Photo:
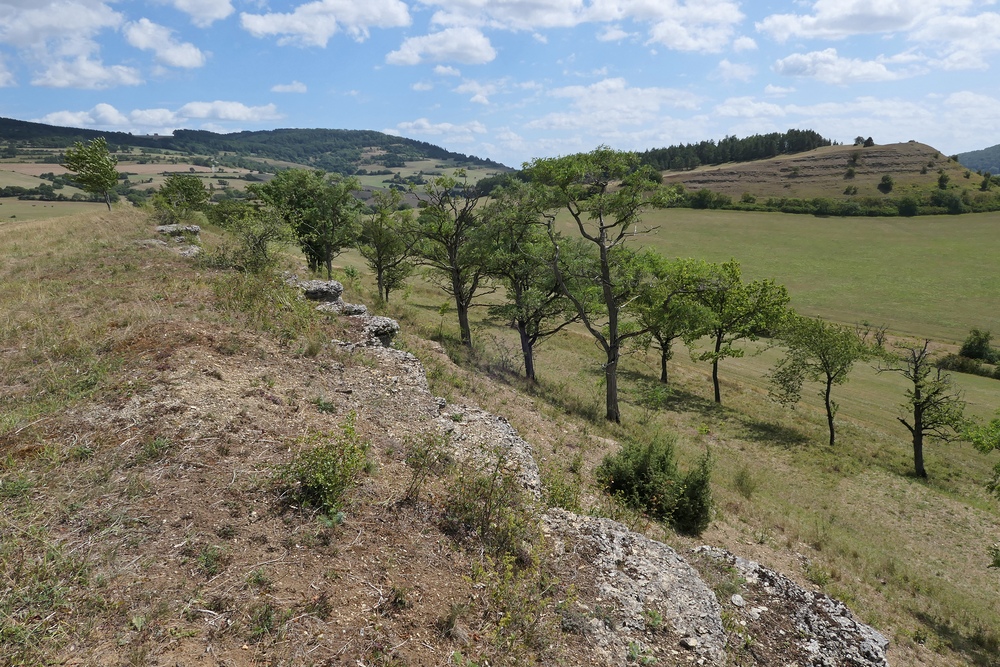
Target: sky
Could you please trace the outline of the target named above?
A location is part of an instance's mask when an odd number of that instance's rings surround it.
[[[281,128],[371,129],[403,136],[517,167],[532,159],[592,150],[600,145],[638,151],[677,144],[787,130],[812,129],[832,140],[849,143],[860,134],[881,144],[917,140],[950,155],[1000,144],[1000,6],[996,0],[789,0],[756,2],[725,0],[321,0],[311,2],[251,0],[0,0],[0,116],[51,124],[139,134],[166,133],[178,128],[227,132]]]

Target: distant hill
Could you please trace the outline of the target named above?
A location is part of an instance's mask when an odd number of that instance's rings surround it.
[[[221,134],[203,130],[176,130],[172,135],[150,136],[54,126],[5,118],[0,118],[0,142],[7,142],[7,150],[30,146],[36,148],[65,148],[77,141],[87,141],[102,135],[112,145],[150,148],[196,155],[249,159],[270,159],[319,168],[330,172],[353,173],[362,164],[379,164],[388,169],[400,167],[408,160],[450,160],[460,165],[475,166],[506,170],[504,165],[490,160],[448,151],[432,144],[369,130],[307,129],[282,129]]]
[[[968,168],[982,172],[989,172],[992,174],[1000,174],[1000,144],[980,150],[961,153],[957,155],[958,161]]]
[[[830,145],[834,143],[812,130],[790,129],[782,134],[778,132],[741,138],[728,136],[717,142],[713,140],[703,141],[696,144],[684,144],[649,150],[639,155],[644,164],[648,164],[660,170],[688,170],[704,165],[716,165],[725,163],[757,161],[782,155],[799,153]]]

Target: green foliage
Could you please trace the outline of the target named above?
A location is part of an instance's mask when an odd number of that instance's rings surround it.
[[[659,435],[644,443],[627,440],[616,454],[606,456],[596,471],[598,485],[628,506],[645,512],[657,520],[668,522],[679,532],[698,536],[710,523],[712,501],[709,483],[712,465],[707,453],[689,473],[681,475],[676,464],[674,450],[674,437]]]
[[[117,158],[111,155],[104,137],[97,137],[84,144],[78,141],[65,151],[65,161],[63,165],[71,171],[76,172],[75,180],[85,191],[101,195],[104,199],[110,212],[111,208],[111,202],[110,193],[118,183]]]
[[[894,179],[889,175],[883,175],[880,182],[876,188],[884,194],[887,194],[893,190],[894,186]]]
[[[721,360],[729,357],[738,358],[743,356],[743,350],[734,347],[735,343],[744,340],[755,340],[776,330],[781,324],[787,313],[787,305],[790,299],[786,289],[772,280],[757,280],[747,283],[743,281],[740,265],[735,259],[712,268],[712,274],[705,287],[696,293],[696,299],[707,315],[693,336],[708,335],[714,344],[713,349],[698,355],[699,361],[711,361],[715,403],[722,403],[718,373],[718,365]]]
[[[353,245],[357,236],[357,222],[363,204],[352,194],[361,189],[360,181],[352,177],[344,178],[319,171],[300,169],[290,169],[281,172],[267,184],[250,186],[247,191],[270,206],[293,230],[311,270],[318,271],[325,267],[328,279],[332,278],[332,260],[345,249]]]
[[[414,258],[419,237],[416,232],[411,210],[398,211],[403,198],[397,189],[375,191],[370,212],[363,217],[360,227],[358,250],[376,277],[377,286],[380,298],[388,303],[390,292],[402,287],[415,268]]]
[[[450,533],[472,537],[478,541],[493,558],[502,560],[510,555],[525,566],[532,562],[531,546],[537,538],[537,523],[536,510],[516,477],[509,471],[506,456],[500,450],[486,454],[492,460],[483,467],[468,461],[459,466],[449,486],[444,515],[444,529]]]
[[[678,145],[646,151],[639,156],[642,164],[650,165],[659,170],[682,170],[691,169],[704,164],[719,164],[729,162],[744,162],[770,158],[782,154],[791,154],[831,145],[831,141],[810,130],[790,129],[782,134],[778,132],[741,138],[733,136],[727,137],[720,141],[703,141],[697,144]]]
[[[302,443],[308,448],[299,452],[290,463],[276,467],[278,484],[293,500],[318,509],[327,514],[333,514],[340,510],[345,496],[354,485],[367,466],[368,443],[362,440],[355,430],[356,414],[351,411],[341,428],[341,434],[316,433],[306,437]]]
[[[1000,353],[991,344],[991,332],[987,330],[982,330],[975,328],[972,329],[960,348],[959,355],[971,359],[975,359],[987,362],[993,364],[1000,361]]]
[[[222,268],[237,268],[248,273],[259,274],[269,271],[277,265],[281,253],[293,239],[292,231],[285,221],[271,209],[266,208],[260,209],[248,206],[233,208],[224,223],[230,236],[221,246],[211,253],[207,253],[202,261],[211,266]]]
[[[419,497],[420,492],[428,477],[432,474],[441,475],[451,463],[451,458],[446,448],[447,441],[443,436],[431,433],[427,433],[419,437],[406,439],[405,448],[405,462],[411,469],[411,479],[406,492],[406,499],[416,501]]]
[[[202,179],[195,175],[174,173],[168,176],[163,184],[153,198],[153,206],[164,215],[165,222],[174,222],[184,219],[193,212],[206,210],[209,198],[209,192],[205,189]]]
[[[943,172],[939,174],[937,183],[939,189],[944,190],[947,188],[950,181],[950,176]]]
[[[839,406],[832,400],[832,387],[846,383],[853,365],[870,357],[872,352],[854,329],[812,318],[790,314],[783,322],[778,338],[787,349],[786,356],[778,362],[770,375],[772,386],[772,395],[785,404],[796,404],[800,398],[802,384],[806,380],[823,384],[818,396],[823,399],[827,415],[829,431],[829,443],[832,447],[835,442],[834,418]]]

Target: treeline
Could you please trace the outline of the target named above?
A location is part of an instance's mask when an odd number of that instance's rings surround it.
[[[1000,173],[1000,144],[988,148],[959,154],[955,156],[962,165],[970,169],[981,172],[989,172],[995,174]]]
[[[805,152],[819,147],[833,145],[832,141],[811,130],[790,129],[783,133],[759,134],[744,138],[728,136],[717,142],[713,140],[705,141],[695,144],[685,144],[650,150],[640,154],[641,162],[662,171],[667,170],[687,170],[703,165],[711,165],[734,162],[746,162],[770,158],[778,155]]]
[[[407,161],[426,159],[449,160],[461,165],[480,166],[503,170],[505,166],[491,160],[449,151],[429,143],[367,130],[315,129],[283,129],[222,134],[201,130],[176,130],[172,136],[148,136],[60,127],[5,118],[0,118],[0,139],[7,142],[6,152],[17,154],[23,147],[50,148],[64,148],[103,136],[110,146],[131,146],[181,152],[191,155],[211,155],[233,166],[243,166],[249,163],[235,163],[232,158],[281,160],[315,167],[332,173],[353,174],[364,161],[382,165],[387,168],[399,168]]]
[[[684,192],[675,206],[699,209],[718,209],[805,214],[820,216],[849,217],[884,217],[973,213],[1000,211],[1000,188],[993,190],[994,185],[1000,187],[1000,178],[987,176],[987,187],[974,190],[939,189],[925,194],[909,194],[899,197],[854,197],[849,199],[773,197],[759,198],[746,192],[738,201],[727,195],[706,189]]]

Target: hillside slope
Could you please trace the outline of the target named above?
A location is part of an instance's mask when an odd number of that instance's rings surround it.
[[[984,173],[989,172],[995,175],[1000,173],[1000,144],[988,148],[959,154],[957,156],[959,162],[970,169],[977,170]]]
[[[947,174],[952,184],[966,183],[965,167],[943,155],[932,147],[916,142],[867,147],[849,146],[828,146],[801,153],[752,162],[703,167],[684,172],[664,172],[664,182],[683,184],[688,191],[706,188],[739,200],[745,192],[758,198],[774,197],[815,198],[884,197],[877,187],[883,176],[888,175],[896,181],[892,196],[938,187],[939,169]],[[857,186],[857,192],[851,196],[844,193],[847,186]],[[970,187],[979,185],[978,178],[975,183],[970,183]]]

